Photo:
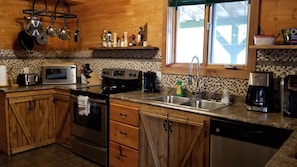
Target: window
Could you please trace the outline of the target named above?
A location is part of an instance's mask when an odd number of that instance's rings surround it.
[[[255,0],[246,1],[242,0],[221,0],[220,3],[207,3],[204,1],[214,1],[212,0],[170,0],[171,7],[167,7],[166,56],[163,56],[163,72],[167,73],[184,74],[188,74],[188,64],[194,55],[198,56],[201,64],[201,75],[208,76],[235,78],[248,78],[248,74],[255,67],[255,51],[248,48],[249,43],[252,43],[252,38],[257,31],[257,27],[259,10],[259,1]],[[237,67],[239,70],[228,70],[224,68],[224,64],[231,64]],[[171,3],[180,3],[176,6]]]

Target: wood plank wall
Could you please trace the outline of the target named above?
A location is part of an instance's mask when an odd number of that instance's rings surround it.
[[[77,14],[80,20],[81,40],[79,43],[75,43],[73,38],[69,41],[63,41],[57,38],[50,38],[45,46],[39,46],[35,45],[33,49],[54,50],[52,49],[73,50],[88,50],[89,47],[97,47],[100,43],[100,39],[99,37],[104,27],[113,32],[117,32],[121,36],[125,30],[131,34],[137,34],[139,27],[145,25],[143,24],[148,23],[148,44],[154,46],[161,48],[162,44],[162,30],[163,26],[162,17],[163,13],[162,8],[165,0],[109,0],[105,1],[99,0],[86,0],[86,2],[82,4],[75,4],[71,5],[71,13]],[[19,49],[21,48],[17,40],[17,33],[23,29],[24,20],[22,12],[23,9],[31,9],[33,0],[2,0],[0,3],[0,49]],[[262,0],[261,9],[260,24],[262,33],[277,35],[284,28],[297,27],[296,17],[297,19],[297,5],[296,0]],[[74,19],[70,19],[67,26],[71,31],[73,36],[76,27]],[[47,0],[49,10],[53,10],[56,0]],[[50,18],[43,18],[43,24],[45,28],[50,25]],[[36,8],[43,8],[43,0],[37,0]],[[55,25],[58,28],[64,27],[63,26],[62,20],[58,20]],[[64,5],[59,5],[59,11],[64,9]],[[282,40],[280,37],[278,40]]]
[[[282,29],[285,29],[295,27],[297,28],[297,1],[295,0],[261,0],[261,8],[260,23],[261,33],[264,34],[272,34],[276,36],[280,33]],[[277,41],[283,41],[283,39],[281,35],[277,38]]]

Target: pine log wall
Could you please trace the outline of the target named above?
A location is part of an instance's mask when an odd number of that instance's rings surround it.
[[[72,4],[70,7],[71,13],[78,15],[80,20],[81,42],[75,43],[73,37],[76,26],[74,19],[69,19],[67,26],[72,31],[72,39],[68,41],[63,41],[57,38],[50,38],[45,46],[34,46],[35,50],[41,49],[44,50],[86,50],[90,47],[97,47],[100,43],[100,39],[99,37],[104,27],[113,32],[117,32],[120,37],[125,31],[129,32],[129,35],[138,33],[139,27],[144,25],[146,22],[148,25],[148,45],[155,46],[161,48],[164,40],[162,37],[162,30],[164,27],[162,18],[163,14],[164,0],[110,0],[106,1],[100,0],[84,0],[87,2],[80,4]],[[23,29],[24,17],[22,10],[27,9],[31,9],[33,0],[2,0],[0,3],[0,16],[1,20],[0,33],[0,49],[21,49],[17,39],[18,33]],[[260,21],[261,33],[278,35],[282,28],[297,27],[297,4],[296,0],[262,0]],[[53,10],[56,0],[47,0],[49,10]],[[42,22],[45,28],[50,25],[50,18],[45,17]],[[37,0],[36,8],[40,9],[44,8],[43,4],[43,0]],[[63,27],[63,21],[58,19],[55,25],[58,28]],[[60,11],[65,9],[62,3],[60,4],[58,9]],[[280,36],[277,40],[282,40]]]

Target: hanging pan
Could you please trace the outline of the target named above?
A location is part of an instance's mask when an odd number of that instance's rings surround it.
[[[35,37],[35,42],[39,45],[45,45],[48,39],[48,36],[46,32],[42,32],[42,33]]]
[[[23,30],[19,32],[18,36],[18,40],[20,44],[27,52],[32,53],[32,50],[34,46],[34,38],[31,36],[27,34],[25,30]]]

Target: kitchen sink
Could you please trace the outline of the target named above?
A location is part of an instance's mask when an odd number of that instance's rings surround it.
[[[168,96],[163,96],[153,97],[149,99],[152,100],[168,103],[177,104],[182,104],[189,103],[191,100],[191,98],[186,97],[174,96],[166,95]]]
[[[168,95],[164,95],[166,96],[161,96],[149,98],[149,100],[150,100],[167,103],[171,104],[175,104],[177,105],[193,107],[193,108],[206,110],[211,111],[213,111],[227,106],[230,104],[225,104],[220,102],[207,100],[205,99],[193,99],[189,97],[183,97]]]
[[[199,99],[194,99],[190,101],[190,102],[182,104],[183,105],[194,107],[198,109],[204,109],[212,111],[221,108],[228,106],[228,104],[220,103],[222,102],[212,101],[203,99],[197,100]]]

